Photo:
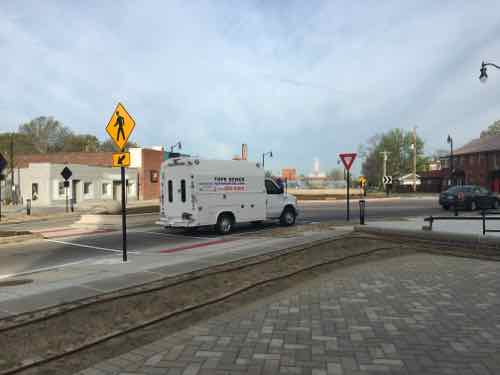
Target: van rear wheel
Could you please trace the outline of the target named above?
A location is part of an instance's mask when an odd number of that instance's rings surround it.
[[[228,214],[223,214],[221,215],[220,215],[217,221],[216,228],[218,232],[219,233],[223,235],[228,234],[232,231],[234,223],[234,220],[232,216]]]
[[[290,226],[295,224],[296,216],[295,211],[291,208],[285,208],[280,218],[280,224],[284,226]]]

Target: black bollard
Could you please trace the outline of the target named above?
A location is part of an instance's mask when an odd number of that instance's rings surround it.
[[[481,210],[482,222],[482,227],[483,237],[486,233],[486,222],[485,217],[486,213],[484,209]]]
[[[27,199],[26,202],[26,213],[29,217],[31,214],[31,199]]]
[[[365,207],[366,203],[365,200],[361,199],[363,200],[359,200],[359,204],[360,214],[359,213],[360,221],[360,225],[365,225]]]

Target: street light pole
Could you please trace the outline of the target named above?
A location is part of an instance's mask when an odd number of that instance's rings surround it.
[[[264,170],[265,162],[265,156],[273,157],[273,155],[272,151],[268,151],[270,152],[266,152],[262,154],[262,166]]]
[[[454,166],[453,147],[453,140],[451,136],[449,134],[447,138],[447,143],[451,144],[450,145],[450,170],[451,184],[454,185]]]
[[[496,65],[497,64],[485,62],[483,61],[481,65],[480,72],[479,80],[483,83],[485,83],[488,77],[487,72],[487,66],[491,66],[497,69],[500,69],[500,66]]]
[[[413,176],[413,191],[416,192],[416,165],[417,157],[416,159],[417,153],[417,141],[416,130],[416,126],[414,126],[413,131]]]
[[[174,144],[175,145],[170,146],[170,152],[172,153],[174,149],[174,148],[178,147],[179,151],[180,150],[182,149],[182,145],[180,141]]]

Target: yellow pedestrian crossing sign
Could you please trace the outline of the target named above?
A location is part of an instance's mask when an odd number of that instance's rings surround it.
[[[120,153],[113,153],[112,158],[112,166],[115,167],[129,167],[130,165],[130,153],[128,152],[122,152]]]
[[[126,144],[128,140],[130,135],[134,129],[135,125],[135,121],[134,120],[121,103],[118,103],[116,107],[106,128],[107,132],[118,148],[123,151]]]

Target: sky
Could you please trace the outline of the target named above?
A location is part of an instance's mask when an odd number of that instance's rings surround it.
[[[117,102],[122,102],[137,123],[131,139],[143,146],[169,146],[181,140],[184,151],[205,158],[229,158],[240,153],[242,143],[248,144],[250,160],[259,160],[262,152],[273,151],[274,158],[266,159],[266,167],[277,173],[284,167],[293,167],[305,174],[312,172],[314,159],[319,158],[321,171],[337,167],[338,153],[356,151],[374,135],[396,127],[410,130],[414,125],[425,142],[425,152],[430,154],[438,149],[447,149],[446,138],[449,133],[457,147],[478,136],[481,130],[500,118],[500,71],[489,69],[489,81],[482,85],[478,79],[481,60],[500,63],[500,1],[284,1],[195,1],[43,1],[1,0],[0,8],[0,131],[14,131],[21,124],[39,116],[53,116],[76,132],[93,134],[102,140],[106,139],[105,127]],[[357,159],[353,169],[359,171],[361,161]]]

